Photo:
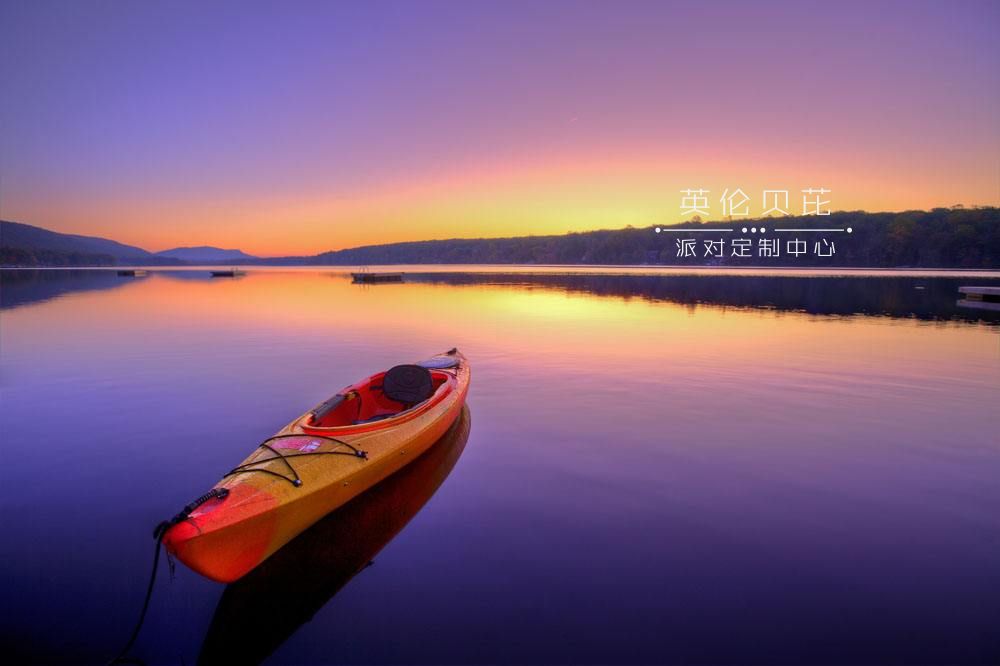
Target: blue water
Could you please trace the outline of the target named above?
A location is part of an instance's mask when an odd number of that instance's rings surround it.
[[[458,346],[473,363],[469,433],[440,444],[434,458],[327,521],[294,551],[229,591],[179,566],[172,581],[164,565],[145,627],[132,654],[150,663],[216,661],[227,647],[272,663],[659,662],[714,663],[997,663],[1000,649],[1000,313],[957,306],[957,288],[971,278],[945,275],[794,275],[434,273],[408,276],[405,284],[353,285],[342,272],[258,271],[237,279],[209,279],[204,271],[164,272],[133,280],[103,271],[3,272],[0,293],[0,428],[6,454],[0,500],[4,517],[2,650],[13,661],[97,663],[111,658],[127,637],[141,603],[152,553],[151,527],[209,488],[263,438],[346,384],[386,367]],[[351,576],[357,563],[379,549],[372,565]],[[997,276],[975,276],[972,283],[999,285]],[[251,621],[271,612],[274,625]]]

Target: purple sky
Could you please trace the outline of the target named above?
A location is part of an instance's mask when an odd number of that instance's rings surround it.
[[[0,216],[68,232],[105,235],[151,248],[208,243],[270,254],[323,250],[370,242],[450,236],[492,236],[678,221],[680,189],[689,187],[761,189],[831,186],[835,208],[886,210],[1000,203],[1000,3],[996,2],[497,2],[2,2],[0,12]]]

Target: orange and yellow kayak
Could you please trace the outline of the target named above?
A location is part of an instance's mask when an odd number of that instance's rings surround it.
[[[393,367],[352,385],[298,418],[263,443],[240,464],[224,476],[212,490],[162,526],[162,540],[167,549],[191,569],[215,581],[228,583],[239,579],[312,524],[416,458],[442,436],[461,414],[469,387],[470,369],[465,357],[455,349],[418,363]]]

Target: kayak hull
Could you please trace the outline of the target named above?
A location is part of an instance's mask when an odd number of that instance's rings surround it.
[[[404,412],[398,417],[385,419],[374,428],[310,428],[308,412],[294,421],[245,460],[240,473],[225,476],[215,487],[229,491],[225,497],[211,499],[165,533],[164,544],[169,551],[191,569],[212,580],[228,583],[239,579],[319,519],[405,466],[442,437],[461,414],[469,387],[470,369],[465,359],[456,350],[457,367],[441,371],[451,375],[445,396],[435,396],[434,404],[415,414]]]

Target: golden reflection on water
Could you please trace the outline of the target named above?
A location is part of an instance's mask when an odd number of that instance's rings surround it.
[[[679,382],[701,372],[731,373],[759,379],[795,372],[834,372],[863,381],[867,374],[912,376],[923,373],[930,384],[956,376],[995,382],[1000,364],[997,329],[960,323],[931,323],[882,317],[831,317],[785,311],[713,305],[693,305],[555,289],[543,286],[463,285],[418,282],[369,286],[353,284],[344,274],[298,271],[263,271],[236,279],[206,279],[159,274],[104,290],[77,293],[39,306],[4,312],[5,347],[51,342],[68,353],[94,335],[124,351],[155,344],[166,348],[234,336],[265,336],[276,345],[307,339],[317,344],[381,345],[418,356],[458,345],[475,359],[501,357],[512,367],[525,363],[558,366],[586,363],[600,372],[651,373],[665,381]]]

